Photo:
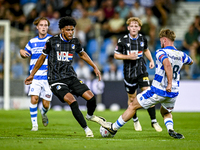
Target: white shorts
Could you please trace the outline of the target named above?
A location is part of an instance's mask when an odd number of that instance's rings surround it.
[[[27,95],[36,95],[45,100],[50,101],[52,100],[52,93],[50,89],[50,87],[47,80],[33,80],[31,86],[30,84],[29,94]]]
[[[140,105],[145,109],[147,109],[153,105],[160,103],[161,103],[161,104],[164,108],[170,112],[173,110],[177,96],[173,98],[166,97],[160,96],[155,93],[152,92],[150,86],[148,89],[137,95],[137,99]]]

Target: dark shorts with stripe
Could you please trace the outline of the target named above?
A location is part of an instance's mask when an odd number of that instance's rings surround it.
[[[143,74],[134,79],[130,78],[125,78],[124,82],[125,88],[125,90],[128,92],[126,93],[133,94],[134,94],[138,87],[140,88],[145,87],[146,87],[150,86],[150,82],[148,77],[148,73],[144,73],[146,74]]]
[[[62,80],[58,82],[56,82],[50,85],[51,89],[51,90],[53,93],[54,94],[58,97],[61,102],[64,102],[64,96],[68,93],[70,93],[77,96],[82,96],[84,92],[90,90],[87,85],[82,82],[82,81],[75,77],[69,77],[71,78],[67,78]]]

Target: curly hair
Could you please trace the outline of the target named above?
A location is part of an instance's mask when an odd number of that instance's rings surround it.
[[[62,17],[59,22],[59,28],[61,29],[65,27],[66,26],[74,26],[75,27],[77,23],[76,23],[75,19],[69,16],[65,16],[67,17]]]
[[[37,26],[41,20],[46,20],[48,22],[48,26],[50,26],[50,24],[49,20],[45,17],[40,17],[36,19],[33,23],[36,27]]]
[[[175,31],[173,31],[169,29],[162,29],[159,34],[159,38],[166,37],[172,41],[175,41],[176,36],[174,32]]]
[[[133,21],[139,22],[138,23],[140,27],[142,26],[142,22],[139,18],[135,17],[130,17],[126,22],[127,25],[131,25],[129,24]]]

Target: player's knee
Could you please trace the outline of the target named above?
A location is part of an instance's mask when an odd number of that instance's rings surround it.
[[[33,104],[37,104],[39,100],[39,97],[37,96],[31,96],[31,103]]]

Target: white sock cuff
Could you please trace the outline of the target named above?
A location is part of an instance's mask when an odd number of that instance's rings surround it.
[[[119,127],[120,125],[120,127],[124,125],[126,122],[122,119],[122,115],[118,118],[117,123]]]
[[[36,108],[37,106],[37,104],[34,104],[30,103],[30,108]]]
[[[173,119],[171,118],[166,118],[164,121],[165,125],[167,122],[172,122],[173,124]]]

